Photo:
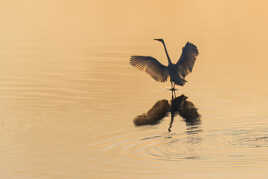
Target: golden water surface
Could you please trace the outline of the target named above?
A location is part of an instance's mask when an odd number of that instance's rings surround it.
[[[133,1],[121,0],[58,1],[24,0],[1,1],[0,12],[0,142],[0,177],[8,179],[90,179],[105,178],[118,179],[181,178],[185,179],[196,178],[206,179],[213,178],[254,178],[263,179],[268,176],[268,126],[268,94],[267,65],[268,19],[267,2],[259,0],[254,1],[174,0],[166,1],[154,0],[137,0]],[[156,82],[148,75],[135,69],[129,65],[129,56],[134,55],[146,55],[153,56],[163,63],[168,64],[161,43],[151,40],[154,38],[164,38],[172,60],[176,62],[185,43],[189,40],[198,46],[200,52],[192,74],[187,77],[188,83],[183,87],[178,87],[177,95],[184,94],[198,108],[201,115],[201,124],[194,126],[187,126],[180,116],[176,116],[171,133],[167,133],[170,117],[165,117],[160,124],[155,126],[135,127],[132,122],[135,117],[147,111],[159,100],[166,99],[170,100],[169,83],[163,84]]]

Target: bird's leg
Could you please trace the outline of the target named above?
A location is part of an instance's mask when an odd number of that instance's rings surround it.
[[[168,131],[171,132],[172,125],[174,120],[174,113],[172,105],[171,106],[171,120],[169,126]],[[172,96],[172,104],[173,102],[173,94]]]
[[[176,92],[175,85],[175,81],[173,84],[174,91],[174,95],[176,99]]]
[[[172,101],[173,103],[174,95],[174,91],[172,89]]]
[[[171,80],[171,89],[169,90],[174,91],[175,89],[175,82],[172,82]]]
[[[172,91],[172,95],[175,95],[176,98],[176,95],[175,90],[176,92],[175,86],[175,82],[172,82],[171,80],[171,89],[170,90]]]
[[[173,88],[171,91],[172,91],[172,97],[170,109],[171,115],[171,120],[169,126],[168,131],[171,132],[172,125],[174,120],[175,113],[173,104],[175,92]],[[171,84],[173,87],[172,81]]]

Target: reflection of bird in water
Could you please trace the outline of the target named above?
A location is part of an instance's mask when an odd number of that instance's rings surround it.
[[[163,82],[167,81],[168,77],[170,78],[172,92],[173,91],[175,90],[175,84],[178,85],[182,86],[187,82],[185,79],[186,75],[193,71],[192,70],[196,60],[196,56],[199,54],[197,47],[193,44],[189,42],[187,42],[185,46],[182,49],[182,53],[177,63],[175,64],[172,63],[167,51],[165,43],[163,39],[153,39],[159,41],[163,44],[168,61],[168,66],[163,65],[158,61],[154,58],[150,56],[131,56],[130,64],[136,67],[141,70],[146,72],[151,75],[151,77],[157,81]]]
[[[156,102],[154,106],[145,114],[140,115],[138,116],[134,119],[134,123],[136,126],[145,125],[152,125],[160,123],[161,119],[162,119],[167,116],[170,107],[168,101],[169,100],[161,100],[157,102]]]
[[[188,101],[186,96],[182,95],[180,96],[172,99],[170,103],[166,100],[161,100],[157,102],[156,103],[146,114],[143,114],[138,116],[134,119],[134,123],[136,126],[147,125],[154,125],[160,123],[161,120],[165,117],[166,117],[169,112],[171,113],[171,120],[169,128],[169,132],[171,129],[175,115],[178,114],[183,118],[187,125],[195,125],[200,123],[200,114],[199,114],[197,109],[192,102]]]
[[[177,112],[185,121],[187,126],[188,125],[193,125],[200,124],[200,114],[198,113],[198,109],[196,108],[192,102],[187,100],[188,97],[184,95],[182,95],[173,99],[172,98],[171,107],[171,120],[169,128],[169,131],[171,131],[172,124],[173,124],[174,116]]]

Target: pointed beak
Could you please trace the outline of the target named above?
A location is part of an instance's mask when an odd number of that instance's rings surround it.
[[[160,41],[160,43],[163,39],[155,39],[153,40]]]

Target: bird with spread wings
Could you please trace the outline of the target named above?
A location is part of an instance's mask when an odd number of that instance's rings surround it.
[[[174,91],[175,89],[175,85],[179,85],[182,86],[187,82],[185,78],[192,70],[199,52],[197,48],[193,43],[187,42],[185,46],[182,49],[182,53],[177,63],[175,64],[172,63],[167,51],[167,49],[165,43],[163,39],[153,39],[159,41],[163,44],[164,48],[168,61],[168,66],[166,66],[162,64],[157,60],[153,57],[149,56],[131,56],[130,63],[133,66],[139,69],[139,70],[147,72],[154,80],[161,82],[165,82],[169,79],[170,79],[171,85],[171,90]]]

